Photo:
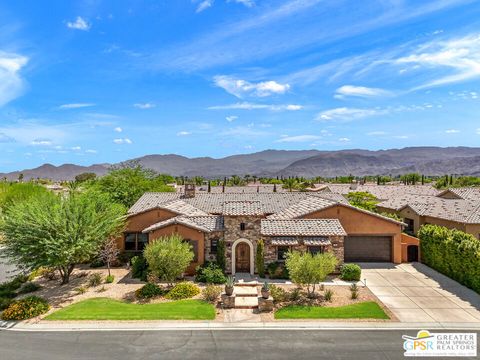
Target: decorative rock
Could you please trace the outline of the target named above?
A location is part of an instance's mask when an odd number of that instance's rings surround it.
[[[223,308],[229,309],[235,307],[235,301],[236,295],[234,294],[230,296],[224,293],[222,293],[221,297]]]
[[[264,299],[262,296],[258,297],[258,308],[260,312],[272,312],[274,307],[273,302],[273,298],[271,295],[268,299]]]

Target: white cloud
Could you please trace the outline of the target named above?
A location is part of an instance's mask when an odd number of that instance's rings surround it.
[[[113,142],[116,144],[132,144],[133,142],[128,138],[118,138],[113,140]]]
[[[58,108],[61,109],[73,109],[89,107],[95,106],[95,104],[91,103],[72,103],[68,104],[64,104],[59,106]]]
[[[0,107],[20,96],[23,92],[25,87],[25,82],[20,76],[19,71],[28,63],[28,58],[14,53],[8,53],[0,51]]]
[[[31,142],[31,145],[38,146],[51,146],[53,144],[52,140],[48,139],[36,139]]]
[[[71,150],[76,151],[80,151],[81,149],[81,147],[79,146],[75,146],[71,148]]]
[[[198,6],[197,7],[196,12],[199,13],[209,8],[213,5],[214,1],[215,0],[205,0],[201,2],[200,2]]]
[[[427,82],[422,85],[416,87],[414,90],[464,81],[476,78],[480,76],[480,34],[476,33],[460,38],[430,42],[419,47],[417,51],[409,55],[398,58],[393,62],[401,65],[410,64],[425,69],[434,69],[436,74],[441,73],[442,70],[447,70],[442,75],[436,79]]]
[[[343,137],[338,139],[340,142],[349,142],[350,140],[350,139],[346,137]]]
[[[294,136],[282,135],[281,138],[276,141],[277,142],[306,142],[313,141],[321,139],[321,137],[320,136],[312,135],[300,135]]]
[[[290,104],[282,104],[278,105],[268,104],[259,104],[247,102],[241,102],[243,103],[238,103],[226,105],[212,106],[207,109],[212,110],[257,110],[264,109],[274,111],[297,111],[302,109],[303,107],[302,105]]]
[[[247,7],[251,7],[255,6],[255,1],[253,0],[227,0],[227,2],[233,2],[237,3],[242,4]]]
[[[389,91],[378,88],[372,88],[360,86],[344,85],[336,90],[335,97],[341,99],[345,97],[361,97],[365,98],[374,97],[389,96],[393,94]]]
[[[479,136],[480,134],[480,128],[477,128],[476,132]]]
[[[383,131],[373,131],[369,132],[365,135],[372,136],[382,136],[387,135],[387,132]]]
[[[152,103],[135,103],[133,106],[139,109],[150,109],[156,107],[156,105]]]
[[[255,83],[250,82],[232,77],[223,75],[213,77],[215,85],[222,88],[229,93],[239,98],[247,96],[266,97],[275,94],[283,94],[290,89],[290,84],[281,84],[273,80]]]
[[[225,118],[228,122],[232,122],[236,120],[237,118],[238,120],[238,116],[233,116],[233,115],[231,116],[226,116],[226,118]]]
[[[97,150],[89,149],[88,148],[85,152],[85,153],[92,154],[96,154],[97,152]]]
[[[407,139],[410,137],[407,135],[397,135],[395,136],[394,137],[394,138],[401,139]]]
[[[456,129],[447,129],[449,130],[445,130],[445,133],[449,134],[460,133],[460,131]]]
[[[120,127],[115,127],[114,130],[116,132],[120,133],[124,130]]]
[[[177,133],[177,136],[186,136],[191,135],[191,132],[185,131],[181,131]]]
[[[85,31],[87,31],[90,29],[91,25],[88,21],[79,16],[78,16],[75,21],[71,22],[67,22],[67,27],[73,29]]]
[[[321,121],[350,121],[376,115],[385,114],[387,110],[375,109],[365,109],[353,108],[341,107],[323,111],[317,115],[316,120]]]

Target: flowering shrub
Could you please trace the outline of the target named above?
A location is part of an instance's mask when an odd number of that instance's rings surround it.
[[[158,296],[164,295],[165,294],[165,290],[161,288],[157,285],[152,283],[148,283],[143,286],[135,291],[135,294],[137,298],[146,299],[152,298]]]
[[[217,300],[220,295],[222,290],[221,287],[209,284],[202,291],[202,296],[204,300],[213,303]]]
[[[200,291],[199,287],[191,282],[181,282],[177,284],[167,293],[166,298],[170,299],[175,300],[185,299],[193,297],[199,294],[201,292]]]
[[[49,306],[48,302],[44,299],[36,296],[30,296],[23,299],[12,302],[2,313],[2,320],[20,320],[29,319],[40,315],[47,312],[49,310]]]

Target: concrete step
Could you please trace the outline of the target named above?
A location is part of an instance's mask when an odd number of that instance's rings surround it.
[[[235,309],[253,309],[258,308],[258,297],[246,296],[236,296],[235,301]]]
[[[234,292],[237,297],[240,296],[248,296],[257,297],[258,295],[257,287],[256,286],[250,287],[252,286],[235,286],[234,288]]]

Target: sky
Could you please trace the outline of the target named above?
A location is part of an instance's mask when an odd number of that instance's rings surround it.
[[[0,1],[0,172],[32,168],[45,163],[55,164],[70,163],[85,165],[116,162],[149,154],[178,154],[191,157],[211,156],[215,158],[270,149],[308,149],[331,150],[360,148],[372,150],[413,146],[480,146],[480,1],[458,0],[158,0]]]

